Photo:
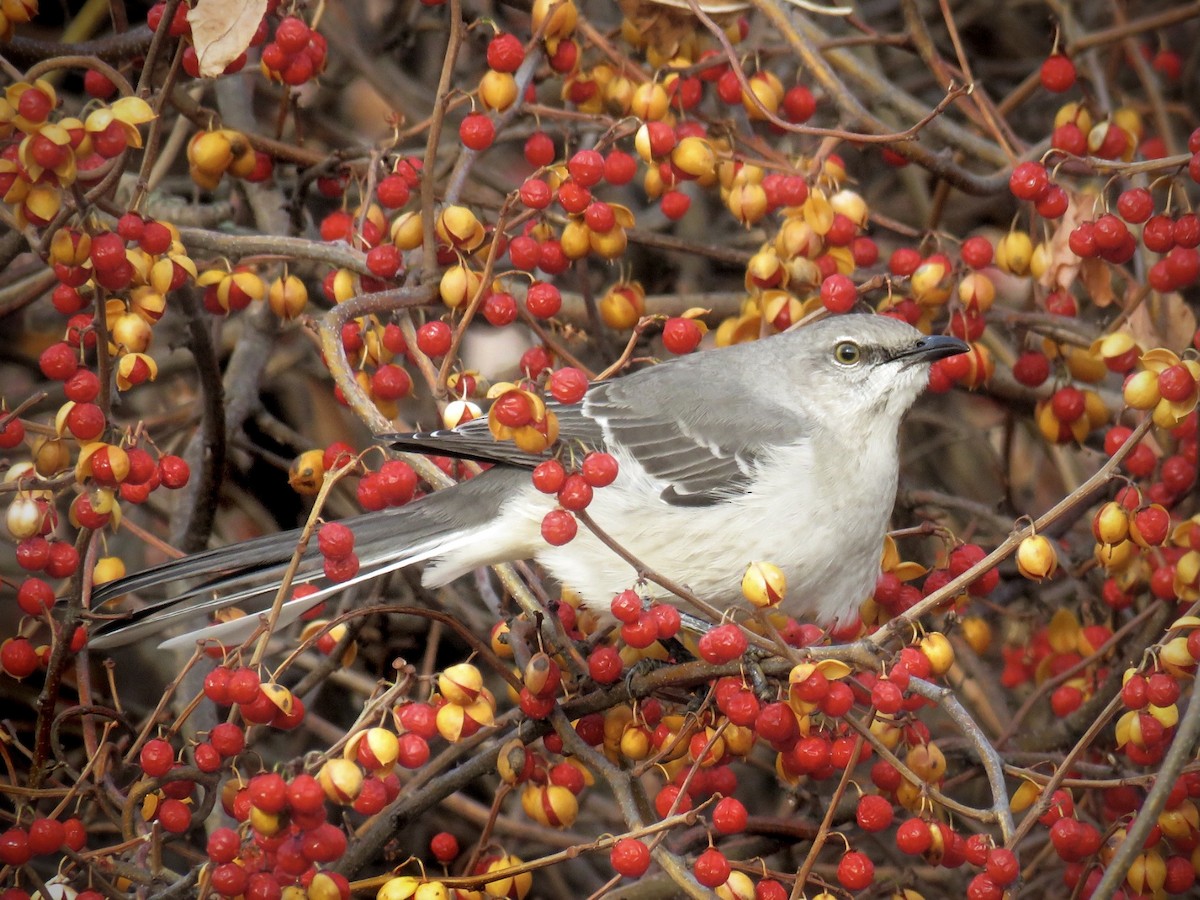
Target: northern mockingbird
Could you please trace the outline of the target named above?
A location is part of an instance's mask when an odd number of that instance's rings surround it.
[[[779,336],[671,360],[620,378],[592,385],[578,405],[551,405],[560,420],[559,445],[608,450],[620,465],[615,482],[597,490],[588,511],[597,525],[639,561],[720,607],[741,603],[741,577],[751,561],[771,561],[785,572],[788,588],[783,611],[825,623],[849,619],[875,586],[885,530],[898,486],[898,425],[925,386],[931,361],[967,351],[965,342],[950,336],[926,336],[901,321],[884,316],[850,315],[826,319]],[[349,518],[361,564],[356,582],[423,561],[425,585],[435,587],[482,566],[531,557],[603,616],[613,595],[634,585],[638,573],[584,527],[564,546],[550,546],[540,534],[540,522],[557,501],[531,485],[530,470],[550,455],[532,455],[491,437],[484,417],[449,430],[390,437],[398,449],[491,461],[497,464],[470,480],[403,506]],[[168,562],[98,589],[94,603],[186,578],[204,577],[202,585],[100,629],[91,646],[115,646],[206,609],[273,596],[300,533],[291,530]],[[296,582],[314,581],[322,575],[316,549],[307,552]],[[296,618],[313,600],[285,606],[285,619]],[[638,591],[661,600],[670,595],[650,583]]]

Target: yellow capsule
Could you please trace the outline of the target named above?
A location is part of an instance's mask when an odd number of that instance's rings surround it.
[[[319,449],[310,449],[297,456],[289,468],[288,479],[289,485],[298,493],[308,496],[314,496],[319,492],[324,476],[324,452]]]
[[[697,179],[712,176],[715,172],[716,158],[712,146],[706,139],[696,136],[688,136],[683,138],[671,152],[671,161],[674,166],[692,177]]]
[[[1016,560],[1018,569],[1024,577],[1039,581],[1051,576],[1057,570],[1057,553],[1051,541],[1040,535],[1031,535],[1021,540],[1016,553]]]
[[[268,302],[275,315],[282,319],[287,320],[293,319],[302,313],[307,303],[307,290],[304,284],[298,277],[290,274],[284,277],[275,279],[268,289]]]
[[[518,88],[514,77],[511,73],[498,71],[488,68],[482,77],[478,89],[478,95],[482,106],[486,109],[501,111],[508,109],[516,101],[518,94]]]
[[[928,783],[937,783],[944,777],[947,767],[945,756],[935,742],[931,742],[927,744],[917,744],[910,748],[905,757],[905,762],[914,773]]]
[[[768,562],[756,562],[750,564],[743,576],[741,587],[743,595],[750,603],[759,608],[764,608],[776,605],[786,596],[786,577],[780,568]]]
[[[1127,510],[1119,503],[1115,501],[1108,501],[1097,511],[1093,518],[1092,528],[1095,539],[1102,544],[1116,544],[1125,540],[1129,534],[1129,518]]]
[[[931,674],[936,677],[945,674],[954,663],[955,658],[954,649],[946,635],[940,632],[930,632],[923,637],[919,645],[921,651],[930,662]]]
[[[359,766],[349,760],[342,758],[332,758],[325,762],[318,774],[318,781],[326,796],[331,802],[341,805],[350,805],[361,791],[363,780],[363,773]]]
[[[438,688],[443,697],[450,702],[460,705],[468,705],[476,701],[483,691],[482,675],[479,669],[470,663],[459,663],[446,668],[438,677]]]
[[[998,267],[1004,272],[1015,275],[1023,275],[1028,274],[1033,253],[1033,247],[1031,239],[1028,233],[1020,231],[1011,231],[997,241],[995,252],[995,260]]]
[[[967,616],[962,619],[961,625],[964,638],[975,653],[982,655],[989,649],[992,638],[992,632],[991,627],[985,619],[977,616]]]

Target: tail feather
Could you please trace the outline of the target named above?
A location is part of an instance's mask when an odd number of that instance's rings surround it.
[[[100,610],[104,604],[129,593],[163,593],[174,583],[202,577],[200,583],[155,600],[121,618],[106,622],[94,630],[88,646],[100,650],[121,646],[203,613],[257,600],[255,612],[271,603],[300,540],[300,528],[165,562],[98,588],[93,595],[92,610]],[[521,473],[495,468],[477,478],[402,507],[373,512],[342,520],[354,533],[360,567],[356,577],[285,605],[289,622],[330,594],[408,566],[471,548],[478,530],[496,517],[515,476],[523,480]],[[292,584],[312,583],[323,577],[323,558],[314,544],[303,553]],[[179,646],[205,636],[219,636],[209,627],[174,638],[162,646]],[[241,627],[248,633],[257,625],[257,615],[248,615]],[[221,634],[228,637],[237,631],[232,622]]]

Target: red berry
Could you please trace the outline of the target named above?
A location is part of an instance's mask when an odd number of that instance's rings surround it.
[[[539,491],[549,494],[555,494],[561,489],[566,477],[564,467],[556,460],[548,460],[537,465],[534,469],[531,476],[534,485]]]
[[[165,455],[159,459],[159,472],[162,485],[169,489],[180,489],[186,485],[190,477],[190,468],[183,458],[173,455]]]
[[[1049,92],[1060,93],[1067,91],[1074,85],[1076,78],[1076,70],[1072,61],[1064,55],[1054,54],[1046,59],[1042,64],[1039,75],[1042,84]]]
[[[701,637],[698,643],[698,652],[705,661],[715,664],[729,662],[745,653],[748,645],[745,635],[740,627],[732,622],[712,628]]]
[[[599,684],[611,684],[616,682],[621,676],[623,665],[620,655],[616,648],[611,646],[602,646],[595,649],[588,658],[588,666],[590,678]]]
[[[368,269],[375,276],[381,278],[391,278],[396,275],[402,262],[401,252],[394,244],[386,243],[375,246],[367,252],[365,261]]]
[[[440,320],[434,320],[424,324],[417,329],[417,346],[420,351],[430,357],[441,357],[449,351],[452,339],[452,332],[450,327],[447,323]]]
[[[586,374],[580,369],[573,367],[564,367],[553,372],[550,377],[548,384],[548,388],[554,399],[563,404],[574,404],[582,400],[589,384]]]
[[[1009,183],[1010,190],[1015,197],[1022,200],[1035,201],[1044,195],[1050,186],[1049,177],[1044,166],[1040,162],[1029,161],[1017,164],[1010,176]]]
[[[633,156],[622,151],[614,149],[610,151],[605,159],[604,170],[604,177],[607,182],[615,186],[627,184],[636,175],[637,161]]]
[[[896,845],[904,853],[910,855],[921,855],[931,846],[932,840],[929,823],[917,818],[910,818],[900,825],[896,833]]]
[[[524,181],[519,190],[519,195],[523,204],[531,209],[539,210],[547,208],[553,199],[551,190],[548,184],[541,179],[531,177]],[[510,245],[510,256],[512,251]]]
[[[167,741],[160,739],[151,739],[144,744],[139,753],[139,762],[144,772],[150,777],[159,777],[167,773],[174,763],[174,752],[171,746]]]
[[[581,465],[581,473],[584,479],[593,487],[603,487],[609,485],[616,479],[618,472],[618,464],[615,458],[609,453],[595,451],[587,454]]]
[[[17,105],[18,114],[35,125],[45,122],[54,106],[52,98],[39,88],[35,87],[28,87],[20,95]]]
[[[495,124],[488,115],[476,112],[467,115],[460,124],[459,131],[460,139],[464,146],[475,151],[482,151],[491,146],[495,137]]]
[[[541,533],[544,540],[553,546],[560,546],[566,544],[574,538],[578,529],[578,524],[574,516],[565,509],[555,509],[546,513],[541,524]]]
[[[715,888],[725,883],[728,879],[731,872],[731,867],[728,860],[723,853],[715,848],[710,847],[698,856],[693,866],[693,870],[697,881],[706,887]]]
[[[863,830],[871,833],[882,831],[890,826],[894,816],[894,808],[891,802],[881,795],[875,794],[865,794],[860,797],[856,810],[856,821]]]
[[[719,833],[724,835],[740,833],[745,830],[748,819],[748,814],[745,806],[741,801],[733,797],[723,797],[712,810],[712,821],[715,828]]]
[[[837,869],[837,878],[841,885],[850,891],[858,891],[867,888],[872,882],[874,878],[874,864],[866,854],[856,851],[851,851],[844,854],[839,861]]]
[[[516,300],[512,295],[504,292],[489,294],[483,305],[483,315],[490,324],[496,327],[502,327],[515,321],[518,316],[518,308]]]
[[[531,314],[538,318],[544,319],[553,317],[560,311],[562,304],[561,294],[557,287],[549,283],[539,281],[530,285],[526,297],[526,306]]]
[[[694,351],[699,344],[703,334],[698,324],[692,319],[680,317],[674,317],[667,319],[664,325],[662,340],[667,350],[676,354],[684,354]]]
[[[846,275],[836,274],[827,277],[822,281],[820,289],[820,296],[822,303],[830,312],[839,313],[848,312],[857,301],[857,289],[853,281]]]
[[[459,842],[453,834],[444,831],[436,833],[430,840],[430,851],[438,861],[444,864],[450,864],[460,853]]]
[[[1118,212],[1125,221],[1134,224],[1139,224],[1147,221],[1153,213],[1154,206],[1153,199],[1149,191],[1144,188],[1134,188],[1122,192],[1118,198],[1117,205]]]
[[[604,157],[598,152],[594,150],[580,150],[575,153],[568,162],[568,170],[572,178],[581,185],[589,188],[598,183],[604,177],[605,167]]]
[[[564,509],[572,511],[581,511],[589,505],[593,496],[593,490],[581,474],[573,473],[567,476],[562,487],[559,491],[557,497],[560,504]]]
[[[1043,353],[1036,351],[1026,351],[1014,362],[1012,372],[1015,380],[1028,387],[1037,387],[1046,381],[1050,373],[1050,364],[1048,359]]]
[[[631,838],[625,838],[616,842],[613,846],[610,853],[610,862],[614,871],[625,877],[636,878],[646,873],[650,863],[650,851],[642,841]]]
[[[523,45],[519,39],[511,34],[501,33],[492,38],[487,47],[486,56],[488,65],[491,69],[501,72],[513,73],[517,71],[524,59],[525,54]]]
[[[535,131],[526,141],[524,148],[524,154],[527,161],[532,165],[536,167],[548,166],[554,161],[556,154],[553,140],[544,131]]]
[[[408,202],[411,192],[407,183],[401,174],[392,173],[381,179],[376,189],[376,195],[381,205],[388,209],[397,209],[404,206]]]

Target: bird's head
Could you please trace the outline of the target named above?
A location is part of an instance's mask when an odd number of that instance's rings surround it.
[[[968,345],[958,338],[942,335],[925,335],[906,323],[890,317],[873,315],[850,315],[827,318],[788,335],[790,356],[787,366],[802,389],[804,405],[825,423],[853,428],[871,420],[892,429],[927,385],[930,365],[933,361],[968,351]]]

